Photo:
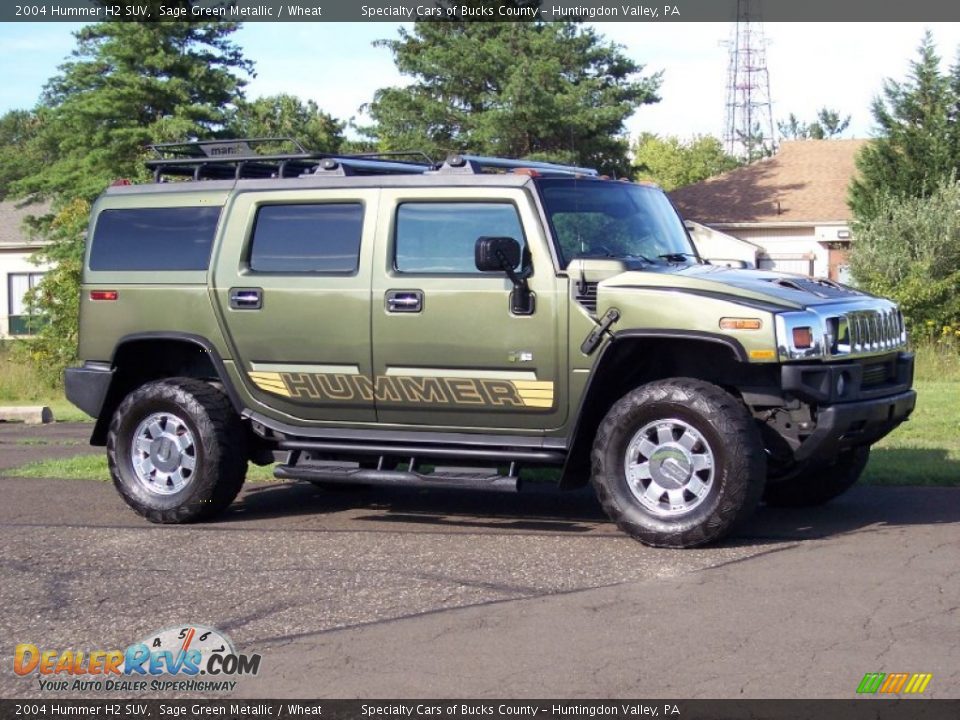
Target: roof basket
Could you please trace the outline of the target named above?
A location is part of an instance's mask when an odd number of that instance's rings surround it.
[[[524,169],[535,170],[546,174],[579,175],[594,177],[598,176],[598,171],[593,168],[577,167],[539,161],[527,160],[519,160],[469,155],[450,155],[441,168],[440,172],[471,174],[478,174],[491,171],[502,170],[506,171]]]
[[[376,174],[421,173],[435,167],[432,159],[420,151],[409,151],[347,155],[309,151],[293,138],[285,137],[256,138],[198,141],[149,145],[157,157],[146,161],[146,166],[152,170],[155,182],[161,182],[168,176],[195,180],[225,180],[247,178],[287,178],[320,172],[322,161],[330,159],[337,163],[343,174]]]

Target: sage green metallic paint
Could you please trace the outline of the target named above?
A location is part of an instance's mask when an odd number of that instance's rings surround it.
[[[81,305],[80,354],[84,360],[109,362],[120,339],[133,333],[168,332],[200,335],[213,345],[243,406],[267,418],[299,427],[403,428],[558,436],[569,435],[592,369],[604,348],[584,356],[579,347],[597,323],[575,298],[580,280],[599,281],[597,316],[614,307],[621,315],[611,330],[689,331],[729,336],[749,352],[765,357],[775,348],[773,313],[776,309],[797,309],[818,301],[814,295],[774,285],[775,274],[730,270],[708,266],[659,266],[629,271],[617,260],[573,261],[567,271],[559,271],[531,180],[507,175],[466,178],[359,178],[337,185],[338,179],[183,183],[111,189],[94,205],[90,236],[102,209],[215,204],[223,207],[209,272],[133,273],[85,272]],[[527,317],[510,312],[511,283],[500,274],[418,276],[393,270],[393,225],[400,202],[446,201],[497,201],[515,204],[532,257],[535,311]],[[259,387],[249,373],[290,371],[300,366],[349,369],[374,381],[379,376],[526,378],[529,382],[553,384],[550,407],[437,407],[405,402],[380,403],[358,396],[342,400],[285,397],[270,390],[277,382],[262,375]],[[256,209],[263,204],[360,201],[365,209],[359,267],[355,275],[253,273],[246,261]],[[383,299],[388,290],[419,290],[425,301],[420,313],[388,313]],[[229,307],[230,288],[261,288],[263,309],[238,311]],[[759,318],[760,330],[720,330],[721,318]],[[89,300],[91,289],[118,289],[119,299],[111,302]]]

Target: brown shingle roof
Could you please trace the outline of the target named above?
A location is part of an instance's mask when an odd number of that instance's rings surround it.
[[[23,244],[40,244],[30,237],[23,228],[23,221],[29,216],[41,216],[47,213],[50,209],[49,203],[39,203],[23,204],[19,201],[0,201],[0,245]]]
[[[851,214],[846,202],[848,186],[855,173],[854,157],[867,140],[802,140],[783,142],[776,155],[724,174],[671,192],[670,196],[684,217],[708,224],[741,223],[806,223],[850,220]]]

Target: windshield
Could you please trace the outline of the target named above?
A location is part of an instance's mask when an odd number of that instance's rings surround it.
[[[624,183],[571,179],[542,179],[537,182],[557,244],[562,267],[566,268],[570,261],[577,258],[621,258],[652,263],[677,262],[699,262],[698,258],[679,217],[660,188]]]

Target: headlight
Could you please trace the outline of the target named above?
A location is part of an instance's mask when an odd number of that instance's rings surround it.
[[[776,314],[775,321],[778,351],[781,361],[823,358],[826,354],[829,343],[827,339],[828,331],[824,326],[822,319],[816,314],[802,311]]]

